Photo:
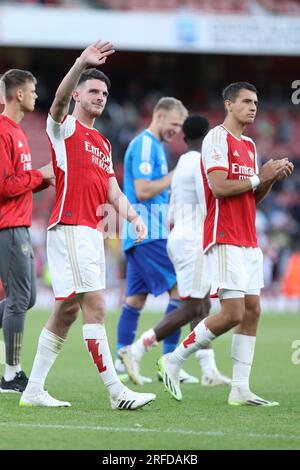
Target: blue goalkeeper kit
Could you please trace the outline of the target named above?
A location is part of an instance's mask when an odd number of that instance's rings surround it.
[[[168,256],[166,247],[168,234],[168,206],[169,196],[167,188],[152,198],[141,202],[137,197],[133,180],[140,179],[152,181],[158,179],[168,174],[168,167],[166,155],[163,146],[160,141],[147,130],[143,130],[130,144],[125,154],[124,171],[124,192],[132,205],[143,219],[148,228],[148,237],[141,243],[135,246],[136,235],[132,224],[125,222],[123,226],[122,241],[127,263],[126,277],[127,287],[127,297],[143,293],[151,293],[156,296],[172,288],[176,283],[176,276],[174,268]],[[140,311],[126,304],[119,319],[117,349],[125,345],[131,344],[135,337]],[[176,334],[176,338],[168,338],[167,343],[177,344],[179,330]],[[167,306],[167,314],[175,309],[178,305]]]

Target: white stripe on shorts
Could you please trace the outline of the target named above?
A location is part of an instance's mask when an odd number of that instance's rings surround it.
[[[73,278],[75,286],[78,287],[82,286],[83,282],[81,277],[79,265],[77,257],[75,243],[73,226],[69,225],[65,225],[64,230],[66,238],[66,245],[68,253],[68,255],[71,267]]]
[[[227,282],[227,260],[226,245],[222,244],[218,244],[217,246],[218,250],[218,254],[219,280],[220,283]]]
[[[193,277],[192,290],[192,291],[199,290],[199,286],[202,286],[203,266],[203,256],[204,256],[201,252],[199,247],[199,253],[197,253],[195,261]]]

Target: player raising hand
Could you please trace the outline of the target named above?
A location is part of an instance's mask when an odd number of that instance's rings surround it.
[[[53,407],[70,406],[69,402],[56,400],[44,390],[45,380],[66,338],[71,325],[77,318],[79,306],[83,314],[83,338],[94,363],[108,391],[113,409],[138,409],[156,398],[153,394],[132,392],[121,383],[114,368],[104,326],[105,306],[103,291],[105,287],[105,262],[103,236],[97,229],[99,221],[99,207],[108,203],[112,204],[118,213],[133,223],[140,241],[147,236],[147,229],[120,189],[113,170],[110,142],[94,128],[95,119],[101,116],[106,104],[110,88],[110,80],[102,71],[88,67],[102,65],[114,51],[111,42],[98,41],[83,51],[59,86],[47,120],[47,131],[51,144],[54,171],[56,178],[56,197],[48,229],[47,246],[49,266],[55,298],[54,312],[40,335],[38,347],[28,385],[20,400],[20,406],[44,406]],[[73,115],[67,114],[72,97],[75,102]]]

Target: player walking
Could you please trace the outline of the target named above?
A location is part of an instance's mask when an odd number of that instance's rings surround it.
[[[182,308],[174,311],[167,315],[154,327],[144,332],[138,340],[131,345],[129,357],[127,357],[127,369],[131,379],[138,383],[142,379],[137,377],[139,373],[139,365],[143,355],[182,326],[191,321],[191,329],[208,315],[210,307],[209,293],[211,281],[206,261],[207,257],[203,255],[203,229],[206,210],[203,181],[200,169],[201,156],[200,151],[203,139],[207,133],[209,126],[207,119],[201,116],[192,116],[187,118],[183,125],[184,139],[188,146],[188,151],[180,157],[175,169],[171,186],[170,212],[172,221],[174,225],[168,237],[167,250],[176,272],[177,284]],[[213,350],[210,343],[207,346],[198,350],[196,356],[203,371],[201,383],[209,386],[230,384],[230,379],[222,375],[217,368]]]
[[[148,228],[148,236],[139,246],[135,246],[132,231],[125,221],[123,231],[123,249],[125,253],[127,265],[126,276],[127,287],[126,300],[119,320],[117,344],[118,353],[125,365],[126,369],[130,368],[134,361],[130,347],[135,337],[140,313],[144,306],[149,292],[156,296],[166,292],[170,295],[165,314],[169,316],[174,310],[178,313],[181,308],[176,282],[176,274],[167,253],[169,190],[172,178],[173,172],[168,172],[168,164],[163,143],[169,143],[181,130],[188,113],[182,102],[172,97],[162,97],[154,108],[152,119],[149,127],[136,136],[130,144],[125,154],[124,173],[124,191],[131,203],[135,204]],[[163,348],[165,353],[173,351],[176,347],[180,336],[180,328],[164,339]],[[142,384],[152,379],[140,375],[135,367],[136,373],[130,370],[129,375],[135,383]],[[198,379],[181,370],[181,380],[187,383],[198,382]],[[117,357],[116,364],[117,371],[122,372],[122,365]]]
[[[98,41],[83,51],[61,83],[56,93],[47,122],[47,132],[51,143],[54,169],[56,177],[56,197],[53,211],[50,220],[47,243],[49,267],[56,300],[53,314],[48,321],[40,336],[38,347],[28,385],[20,400],[20,406],[47,406],[51,407],[70,406],[69,402],[59,401],[50,396],[44,389],[45,379],[65,340],[70,327],[77,317],[79,303],[83,314],[83,336],[88,350],[99,373],[108,391],[113,409],[137,409],[155,399],[155,395],[132,392],[121,383],[114,368],[104,326],[105,306],[103,291],[105,287],[105,259],[102,233],[96,229],[99,219],[96,212],[102,205],[108,202],[112,204],[118,213],[129,220],[133,225],[139,241],[143,240],[147,233],[144,223],[132,208],[119,187],[113,171],[110,142],[94,128],[94,120],[101,115],[106,105],[110,84],[109,78],[96,68],[88,69],[103,64],[114,51],[111,43]],[[72,96],[75,102],[73,115],[67,115]]]
[[[232,352],[233,366],[232,385],[228,403],[233,405],[275,406],[279,403],[260,398],[250,390],[249,380],[254,354],[257,327],[260,313],[260,291],[263,286],[263,255],[258,247],[255,225],[256,204],[262,200],[277,180],[288,176],[293,170],[293,165],[285,159],[275,161],[270,160],[258,170],[255,142],[243,135],[244,128],[255,120],[257,109],[257,91],[254,85],[244,82],[238,82],[227,86],[223,92],[226,116],[223,124],[212,129],[204,139],[202,150],[202,170],[204,178],[207,212],[204,228],[204,250],[208,256],[212,279],[211,293],[219,298],[221,303],[220,312],[201,321],[173,353],[162,357],[158,362],[167,390],[178,400],[183,399],[179,384],[179,369],[188,356],[230,329],[235,327],[232,342]]]

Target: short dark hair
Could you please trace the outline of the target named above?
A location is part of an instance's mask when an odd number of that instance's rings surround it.
[[[5,96],[6,100],[10,100],[12,97],[12,91],[18,87],[22,87],[25,83],[29,81],[35,84],[38,82],[31,72],[25,70],[17,69],[11,69],[2,74],[0,82],[2,86],[1,87]]]
[[[79,80],[78,85],[79,85],[87,81],[87,80],[96,79],[104,82],[107,86],[108,91],[109,91],[111,87],[111,83],[109,78],[101,71],[95,68],[92,68],[85,70],[82,74]]]
[[[244,89],[252,91],[256,93],[257,93],[257,89],[254,85],[247,82],[241,82],[243,81],[240,82],[232,83],[223,89],[222,93],[223,101],[229,100],[233,102],[234,102],[242,89]]]
[[[185,139],[186,140],[194,140],[204,138],[204,137],[207,133],[209,128],[209,123],[207,119],[203,116],[197,115],[196,115],[188,117],[184,122],[183,125],[183,131]]]

